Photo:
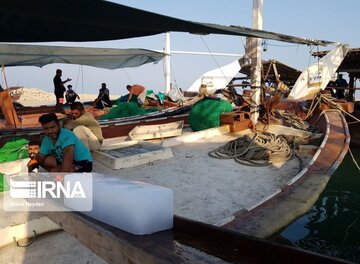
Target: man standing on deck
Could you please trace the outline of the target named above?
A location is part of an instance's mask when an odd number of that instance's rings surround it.
[[[54,93],[56,97],[56,112],[62,112],[63,110],[62,106],[64,102],[64,94],[66,90],[64,84],[72,80],[68,78],[64,81],[61,80],[62,72],[62,70],[58,69],[57,68],[55,77],[53,78],[54,88]]]
[[[343,74],[339,74],[338,77],[338,78],[335,82],[335,86],[339,88],[336,89],[335,96],[337,99],[341,99],[345,98],[345,90],[348,86],[347,80],[343,79]]]

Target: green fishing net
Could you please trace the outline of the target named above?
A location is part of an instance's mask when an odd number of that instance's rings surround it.
[[[9,189],[8,183],[7,182],[3,173],[0,173],[0,192],[8,191]]]
[[[189,124],[192,130],[197,131],[204,130],[209,128],[216,127],[220,126],[220,114],[223,113],[232,111],[231,103],[227,101],[209,98],[204,98],[193,105],[189,115]]]
[[[154,107],[152,108],[146,108],[146,109],[139,106],[137,102],[133,100],[133,99],[137,100],[133,97],[129,103],[123,102],[119,102],[116,107],[111,108],[111,109],[108,113],[104,115],[99,118],[101,120],[108,119],[112,119],[116,118],[133,116],[138,115],[142,115],[151,112],[159,111],[159,108]]]
[[[10,141],[6,143],[5,144],[1,149],[0,147],[0,163],[12,161],[20,159],[27,158],[28,156],[28,151],[25,147],[28,143],[29,141],[25,139],[21,138],[17,138]],[[0,172],[0,192],[7,191],[9,190],[9,187],[5,179],[4,174],[6,172]]]
[[[0,163],[10,161],[26,158],[28,157],[28,151],[25,147],[28,143],[29,141],[25,139],[21,138],[17,138],[10,141],[6,143],[5,144],[1,149],[0,147]]]

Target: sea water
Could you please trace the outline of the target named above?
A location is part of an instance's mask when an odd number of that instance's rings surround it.
[[[136,235],[142,235],[149,234],[173,228],[173,190],[168,188],[141,182],[123,180],[113,176],[109,176],[98,174],[93,174],[92,210],[88,212],[81,212],[91,217],[110,225]],[[70,204],[65,201],[65,205],[76,209],[76,204]]]
[[[348,153],[337,170],[331,178],[324,191],[317,201],[307,213],[291,224],[276,237],[275,240],[301,248],[318,253],[336,257],[355,262],[360,264],[360,173]],[[352,149],[354,156],[358,163],[360,162],[360,149]],[[285,243],[284,239],[288,240]]]

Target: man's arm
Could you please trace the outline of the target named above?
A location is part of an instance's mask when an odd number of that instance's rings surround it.
[[[40,154],[42,153],[38,153],[35,155],[35,159],[37,160],[40,165],[43,165],[45,159],[45,155]]]
[[[73,170],[74,149],[74,145],[70,145],[63,149],[63,156],[64,158],[60,168],[61,173],[62,172],[72,172]]]
[[[59,172],[60,170],[60,166],[58,165],[57,164],[56,158],[53,156],[46,156],[42,154],[38,153],[35,158],[38,162],[39,165],[50,172]],[[31,170],[31,164],[28,168]]]
[[[133,94],[130,92],[129,95],[127,103],[128,102],[131,100]]]
[[[99,93],[97,99],[101,99],[104,95],[104,93],[100,90],[102,89],[99,89]]]
[[[61,84],[64,84],[72,80],[68,78],[64,81],[61,81]]]
[[[71,130],[75,128],[80,125],[85,126],[86,126],[90,123],[89,122],[88,118],[87,118],[83,115],[78,118],[79,119],[74,120],[70,120],[65,123],[64,128],[70,129]]]

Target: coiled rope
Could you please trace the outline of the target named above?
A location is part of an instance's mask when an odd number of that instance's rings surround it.
[[[319,131],[316,126],[312,126],[307,124],[298,116],[290,112],[284,111],[276,111],[277,115],[281,118],[290,126],[297,129],[308,131],[314,133],[318,133]]]
[[[209,156],[220,159],[233,159],[240,164],[252,166],[267,166],[273,163],[286,161],[292,159],[294,156],[294,150],[287,142],[285,137],[281,135],[277,136],[268,132],[264,132],[262,133],[256,133],[253,135],[247,135],[231,141],[222,146],[221,146],[214,150],[209,152]]]
[[[298,116],[292,113],[287,111],[282,111],[277,110],[273,111],[269,111],[265,113],[263,117],[262,115],[261,121],[267,125],[264,129],[266,131],[270,124],[281,124],[297,129],[307,131],[313,133],[311,134],[321,133],[317,127],[307,124]]]

